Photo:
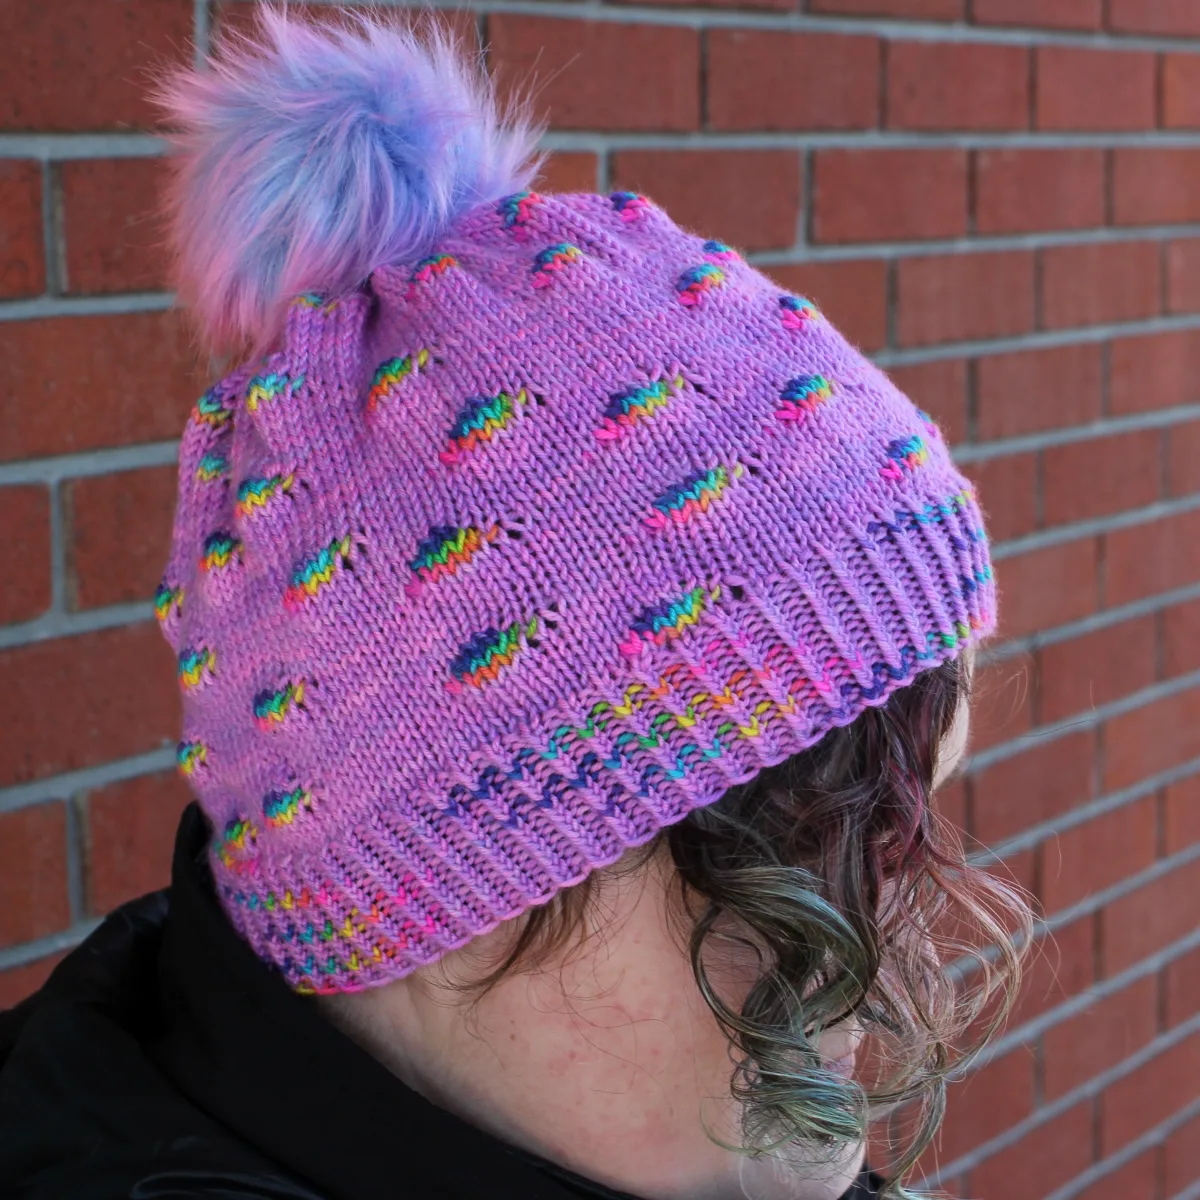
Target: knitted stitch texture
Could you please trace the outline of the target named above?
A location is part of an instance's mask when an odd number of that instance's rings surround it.
[[[211,858],[219,898],[242,936],[300,991],[346,991],[397,979],[552,896],[766,767],[799,752],[992,629],[996,598],[981,515],[935,427],[805,299],[785,293],[727,246],[685,233],[645,197],[523,194],[469,210],[424,260],[378,268],[364,287],[331,303],[310,294],[295,299],[279,351],[226,377],[199,400],[184,437],[172,554],[155,606],[178,661],[185,713],[178,763],[217,831]]]

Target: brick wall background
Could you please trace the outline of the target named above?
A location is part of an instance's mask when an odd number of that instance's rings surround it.
[[[694,1],[486,0],[453,18],[509,83],[536,69],[550,126],[545,188],[645,190],[687,224],[740,246],[784,285],[811,296],[939,420],[989,507],[1004,598],[1003,635],[983,673],[971,770],[944,800],[973,838],[1038,897],[1042,953],[1013,1026],[975,1077],[957,1088],[929,1176],[955,1194],[994,1200],[1179,1200],[1200,1195],[1200,368],[1200,4],[1192,0],[798,0]],[[171,308],[150,210],[162,165],[142,94],[146,63],[203,47],[221,21],[246,16],[239,0],[8,0],[0,9],[0,42],[12,48],[0,93],[0,526],[7,562],[0,598],[0,1005],[21,997],[118,901],[165,882],[173,826],[186,794],[170,767],[177,712],[172,666],[149,605],[165,554],[173,499],[174,438],[209,376]]]

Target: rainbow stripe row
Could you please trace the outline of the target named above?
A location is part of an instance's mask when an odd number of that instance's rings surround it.
[[[305,376],[300,375],[293,378],[281,372],[272,372],[255,376],[249,383],[246,395],[246,406],[248,411],[255,412],[259,407],[275,400],[285,393],[289,394],[304,382]]]
[[[292,582],[285,594],[285,605],[290,610],[295,610],[304,604],[333,579],[334,575],[348,562],[353,541],[348,535],[340,539],[335,539],[309,559],[296,568],[292,577]]]
[[[635,426],[648,418],[665,405],[684,388],[683,374],[677,374],[672,378],[658,380],[648,385],[631,387],[611,395],[604,411],[602,424],[597,431],[597,437],[601,440],[613,441],[619,438],[624,430]]]
[[[416,264],[409,278],[411,284],[426,282],[433,278],[444,274],[449,270],[457,266],[457,261],[453,256],[444,253],[424,258]]]
[[[807,325],[821,320],[822,316],[816,305],[808,298],[786,295],[779,298],[779,304],[782,323],[788,329],[802,329]]]
[[[284,722],[294,707],[302,709],[306,691],[306,681],[302,679],[287,683],[282,689],[261,691],[255,697],[253,703],[253,712],[256,725],[264,731],[268,731]]]
[[[738,258],[738,253],[725,243],[715,240],[711,240],[704,243],[702,251],[706,259],[717,262],[732,261]]]
[[[170,616],[173,608],[177,614],[181,610],[184,593],[183,587],[171,587],[165,580],[159,584],[154,597],[154,605],[156,616],[159,621],[166,621]]]
[[[834,391],[832,383],[822,375],[801,375],[790,380],[781,393],[781,406],[776,411],[776,416],[783,421],[801,422],[830,399]]]
[[[302,787],[297,787],[291,790],[273,790],[264,797],[263,810],[267,825],[272,828],[279,828],[290,825],[294,822],[301,811],[312,812],[312,800],[311,793]]]
[[[686,306],[693,307],[699,304],[706,293],[723,285],[726,279],[725,272],[713,263],[705,263],[689,268],[683,272],[676,284],[676,289],[680,302]]]
[[[532,270],[534,275],[533,283],[534,287],[543,287],[548,285],[556,272],[560,272],[566,267],[581,260],[584,256],[582,251],[575,245],[566,242],[553,245],[543,250],[535,257]]]
[[[610,194],[610,201],[622,220],[627,223],[637,220],[640,215],[649,209],[649,202],[644,195],[626,191],[617,191]]]
[[[512,663],[525,644],[538,633],[539,621],[536,616],[527,621],[515,621],[503,629],[489,628],[473,636],[460,650],[450,664],[451,679],[447,686],[452,692],[459,692],[466,686],[481,688],[496,679],[501,671]]]
[[[242,543],[225,532],[215,532],[206,539],[199,562],[200,569],[207,572],[224,568],[236,557],[240,557]]]
[[[704,512],[725,493],[731,482],[742,475],[744,468],[738,463],[731,471],[723,465],[704,471],[695,472],[679,483],[673,485],[654,501],[653,510],[643,519],[651,528],[660,529],[684,524],[700,513]]]
[[[499,526],[494,526],[486,531],[474,526],[464,527],[439,526],[432,528],[408,564],[418,578],[408,585],[409,594],[415,594],[423,583],[430,583],[455,574],[460,567],[470,562],[477,552],[499,535]]]
[[[381,402],[389,396],[406,378],[427,368],[432,355],[429,348],[421,348],[413,354],[395,357],[384,362],[376,369],[368,395],[366,406],[368,413],[374,413]]]
[[[208,426],[214,430],[223,426],[232,418],[233,412],[221,404],[216,388],[207,390],[199,399],[193,409],[192,416],[196,423]]]
[[[260,513],[278,495],[290,493],[294,483],[294,474],[277,474],[267,477],[248,478],[239,485],[234,515],[239,518],[247,518]]]
[[[215,674],[215,653],[207,647],[185,648],[178,656],[178,677],[182,687],[189,690],[197,687],[207,678]]]
[[[626,638],[620,645],[621,652],[631,658],[639,656],[647,645],[664,645],[680,636],[687,627],[697,624],[709,603],[719,597],[719,589],[710,590],[703,586],[698,586],[685,593],[650,606],[634,621]]]
[[[890,442],[887,448],[888,462],[880,469],[883,477],[895,480],[902,479],[904,470],[913,471],[927,464],[929,456],[928,450],[922,438],[918,434],[905,439],[896,439]]]
[[[503,221],[505,228],[519,230],[531,220],[535,207],[542,202],[542,198],[538,193],[526,190],[506,197],[498,202],[497,209]]]
[[[233,868],[248,849],[253,847],[257,839],[257,830],[253,823],[243,817],[235,817],[226,824],[217,847],[217,851],[224,865],[228,868]]]
[[[210,482],[224,476],[228,471],[228,460],[221,454],[214,452],[208,452],[201,458],[197,467],[196,478],[203,482]]]
[[[207,746],[201,742],[195,741],[180,741],[176,748],[176,759],[179,772],[184,776],[191,777],[207,762]]]
[[[441,461],[447,465],[455,465],[461,456],[490,441],[499,432],[508,426],[528,399],[527,391],[523,387],[515,395],[505,392],[492,396],[481,396],[470,399],[460,411],[449,433],[448,447],[438,453]]]

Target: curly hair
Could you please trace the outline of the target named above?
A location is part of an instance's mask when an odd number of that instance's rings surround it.
[[[970,674],[960,659],[932,669],[812,747],[698,809],[622,862],[620,869],[634,871],[666,848],[676,871],[679,905],[673,915],[701,994],[735,1051],[731,1091],[743,1114],[743,1145],[728,1148],[753,1156],[778,1152],[792,1143],[836,1154],[862,1141],[871,1118],[905,1108],[883,1195],[899,1200],[915,1196],[903,1182],[941,1124],[948,1076],[968,1063],[1003,1024],[1017,990],[1032,917],[1018,890],[968,861],[958,835],[931,807],[940,749],[970,693]],[[584,934],[595,897],[594,876],[524,916],[494,968],[461,988],[479,999],[510,973],[530,968]],[[853,1018],[863,1027],[867,1051],[853,1079],[830,1069],[817,1050],[820,1033]],[[755,980],[739,1003],[731,1003],[714,980],[733,943],[755,963]]]

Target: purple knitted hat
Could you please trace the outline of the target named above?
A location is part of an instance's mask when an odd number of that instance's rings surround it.
[[[240,934],[298,990],[343,991],[395,980],[566,888],[763,769],[804,749],[992,629],[996,599],[980,512],[933,425],[805,299],[785,293],[725,245],[684,232],[642,195],[541,196],[524,189],[529,131],[496,124],[485,87],[444,51],[372,22],[333,32],[267,16],[261,45],[229,49],[215,71],[177,77],[170,98],[184,151],[177,200],[183,268],[214,303],[201,312],[213,330],[264,334],[281,299],[292,298],[273,351],[230,374],[199,400],[182,441],[173,549],[156,604],[185,695],[179,763],[216,831],[210,858],[220,899]]]

